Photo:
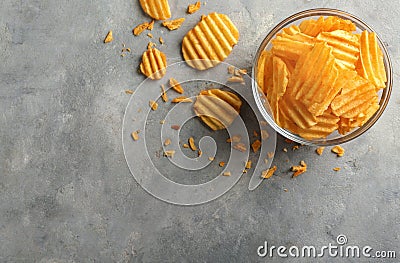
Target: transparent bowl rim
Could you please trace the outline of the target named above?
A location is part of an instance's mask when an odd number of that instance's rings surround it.
[[[392,64],[387,49],[378,33],[362,20],[356,16],[342,10],[327,8],[317,8],[315,9],[308,9],[294,14],[281,21],[271,30],[269,32],[263,40],[258,48],[253,62],[252,73],[252,89],[254,98],[256,102],[257,106],[265,120],[274,128],[274,130],[283,136],[291,140],[301,144],[315,146],[325,146],[342,144],[358,137],[371,128],[377,121],[383,113],[389,101],[392,90],[393,81]],[[313,17],[315,16],[337,16],[341,18],[351,20],[359,29],[371,32],[375,32],[377,37],[379,46],[382,51],[387,77],[386,87],[384,88],[379,102],[380,106],[377,112],[362,126],[338,138],[328,139],[323,139],[307,140],[283,128],[276,124],[273,118],[268,112],[264,105],[265,97],[261,94],[257,82],[257,76],[256,72],[260,55],[262,51],[266,48],[269,43],[281,29],[303,18]]]

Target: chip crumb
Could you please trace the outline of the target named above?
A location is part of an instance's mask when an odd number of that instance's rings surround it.
[[[183,88],[181,86],[177,80],[173,78],[170,78],[169,81],[170,87],[177,92],[181,94],[185,93],[184,92]]]
[[[226,142],[231,143],[229,142],[233,142],[236,143],[241,141],[241,136],[239,135],[236,135],[232,136],[233,137],[227,139]]]
[[[168,101],[168,97],[166,92],[165,89],[164,85],[162,83],[161,85],[162,95],[161,93],[162,99],[165,103],[166,102]]]
[[[240,76],[233,76],[229,78],[228,78],[227,82],[234,83],[240,83],[244,84],[245,83],[243,78]]]
[[[301,174],[306,172],[307,170],[307,166],[305,162],[303,161],[301,161],[299,166],[292,166],[291,169],[294,173],[293,173],[292,177],[296,177]]]
[[[175,130],[179,130],[180,128],[180,126],[178,125],[171,125],[171,128]]]
[[[261,177],[265,179],[268,179],[273,176],[273,175],[277,169],[277,166],[273,166],[273,167],[266,170],[262,171],[262,173]]]
[[[222,174],[225,176],[231,176],[231,172],[227,171]]]
[[[337,154],[338,157],[342,157],[344,155],[345,151],[341,146],[337,145],[338,146],[334,146],[331,150],[333,153]]]
[[[249,159],[246,163],[245,168],[247,169],[251,169],[252,163],[251,159],[250,161]]]
[[[185,18],[178,18],[178,19],[166,21],[163,22],[162,25],[170,30],[170,31],[178,29],[182,24],[185,20]]]
[[[189,144],[185,143],[183,145],[184,148],[189,148],[190,147]]]
[[[147,33],[147,35],[149,38],[153,38],[153,34],[149,33]]]
[[[136,132],[132,132],[131,135],[134,141],[137,141],[139,139],[138,132],[139,131],[134,131]]]
[[[319,147],[316,149],[316,153],[319,155],[322,155],[325,148],[326,147]]]
[[[269,137],[269,132],[268,134],[267,130],[263,130],[262,128],[261,133],[261,138],[263,141],[268,139]]]
[[[341,168],[340,167],[336,167],[332,169],[335,171],[340,171]]]
[[[294,151],[300,148],[300,146],[298,145],[294,145],[292,148],[293,152]]]
[[[242,152],[245,152],[247,149],[245,144],[243,143],[238,143],[234,145],[233,148]]]
[[[219,161],[219,166],[222,167],[225,165],[225,162],[221,161],[220,163]]]
[[[156,111],[158,108],[158,103],[152,100],[150,100],[149,103],[150,106],[153,111]]]
[[[191,136],[188,140],[189,145],[192,151],[196,151],[197,149],[196,145],[195,144],[194,138],[192,137]]]
[[[274,156],[274,152],[268,152],[267,155],[269,159],[272,159]]]
[[[148,24],[147,29],[151,31],[152,29],[153,31],[154,23],[156,21],[153,20],[149,23]]]
[[[164,142],[165,147],[166,146],[170,145],[171,141],[168,137]]]
[[[288,192],[288,189],[286,188],[282,189],[285,191],[283,192]]]
[[[187,9],[187,13],[192,14],[199,10],[201,6],[201,2],[199,1],[198,1],[194,4],[189,4],[188,8]]]
[[[159,120],[161,121],[158,123],[163,124],[165,123],[165,120]]]
[[[239,74],[243,75],[247,74],[248,70],[247,72],[247,69],[239,69],[238,72]]]
[[[122,54],[119,56],[124,57],[125,57],[126,54]]]
[[[107,34],[104,40],[104,43],[109,43],[113,41],[113,34],[111,30],[107,33]]]
[[[164,45],[163,44],[165,43],[163,38],[161,37],[159,37],[159,40],[160,44]]]
[[[212,161],[216,158],[213,157],[208,157],[209,160]]]
[[[132,94],[135,92],[132,90],[128,89],[124,91],[126,92],[124,93],[128,94]]]
[[[198,150],[198,157],[201,157],[202,155],[202,151],[200,150]]]
[[[150,23],[148,22],[144,22],[144,23],[137,25],[132,31],[135,36],[137,36],[141,34],[144,30],[148,29],[151,23],[150,21]],[[154,20],[152,21],[154,24]]]
[[[256,137],[260,136],[259,135],[257,131],[255,129],[253,132],[253,136]]]
[[[235,71],[235,67],[231,65],[230,66],[229,65],[227,69],[229,74],[233,75]]]
[[[194,101],[190,98],[185,97],[187,96],[182,96],[174,98],[171,102],[174,103],[179,103],[181,102],[186,103],[190,103]]]
[[[284,151],[282,152],[288,152],[288,149],[286,148],[281,149]]]
[[[259,140],[257,140],[253,142],[251,146],[253,150],[254,153],[257,153],[261,146],[261,141]]]
[[[169,157],[173,157],[175,153],[175,151],[173,150],[168,150],[164,152],[164,156]]]
[[[247,170],[245,169],[241,172],[246,173],[247,173]]]

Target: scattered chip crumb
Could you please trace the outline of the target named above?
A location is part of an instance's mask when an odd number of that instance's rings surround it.
[[[247,170],[245,169],[244,168],[243,173],[247,173]]]
[[[259,135],[258,132],[254,130],[253,132],[253,136],[256,137],[260,136]]]
[[[332,152],[337,154],[338,157],[342,157],[344,155],[345,151],[342,147],[337,145],[338,146],[334,146],[331,150]]]
[[[268,134],[267,130],[263,130],[262,128],[261,133],[261,139],[263,140],[267,140],[269,137],[269,132]]]
[[[259,140],[257,140],[253,142],[251,146],[255,154],[256,153],[257,153],[261,146],[261,141]]]
[[[293,152],[294,151],[300,148],[300,146],[298,145],[294,145],[292,148]]]
[[[171,102],[174,103],[178,103],[182,102],[185,103],[189,103],[193,102],[191,98],[187,98],[186,96],[182,96],[174,98]]]
[[[160,124],[164,124],[165,122],[165,120],[160,120]]]
[[[151,38],[153,38],[153,34],[149,33],[147,33],[147,36]]]
[[[341,168],[340,167],[336,167],[332,169],[335,171],[340,171]]]
[[[149,103],[150,106],[153,111],[156,111],[158,108],[158,103],[152,100],[150,100]]]
[[[171,141],[168,137],[164,142],[165,147],[166,146],[170,145]]]
[[[241,141],[241,136],[239,135],[236,135],[232,136],[233,137],[227,139],[226,142],[230,143],[232,142],[236,143]]]
[[[179,130],[180,128],[180,126],[178,125],[171,125],[171,128],[175,130]]]
[[[139,139],[138,132],[139,131],[134,131],[136,132],[132,132],[131,135],[134,141],[137,141]]]
[[[133,30],[134,31],[132,31],[135,36],[137,36],[141,34],[144,30],[149,29],[150,26],[152,29],[152,25],[151,24],[155,22],[153,20],[152,22],[148,23],[150,22],[145,22],[136,26]]]
[[[219,161],[219,166],[222,167],[225,165],[225,162],[221,161],[220,163]]]
[[[288,149],[287,148],[283,148],[283,152],[288,152]]]
[[[268,152],[267,155],[269,159],[272,159],[274,156],[274,152]]]
[[[208,157],[209,160],[212,161],[216,158],[213,157]]]
[[[125,57],[126,53],[125,55],[124,53],[119,56],[124,57]]]
[[[164,156],[169,157],[173,157],[175,153],[175,151],[173,150],[168,150],[164,152]]]
[[[166,102],[168,101],[168,97],[166,92],[165,89],[164,85],[162,83],[161,85],[162,95],[161,93],[162,99],[165,103]]]
[[[240,83],[244,84],[245,83],[243,78],[240,76],[233,76],[229,78],[228,78],[227,82],[234,83]]]
[[[322,155],[324,151],[325,147],[319,147],[316,149],[316,153],[319,155]]]
[[[288,192],[288,189],[286,188],[282,189],[285,191],[283,192]]]
[[[225,176],[231,176],[231,172],[227,171],[222,174]]]
[[[188,140],[189,145],[191,149],[191,150],[196,151],[197,149],[196,145],[195,144],[194,138],[192,137],[191,136]]]
[[[187,9],[187,13],[192,14],[199,10],[201,6],[201,2],[199,1],[198,1],[194,4],[189,4],[188,8]]]
[[[184,92],[183,88],[181,86],[177,80],[173,78],[170,78],[169,81],[169,83],[172,89],[181,94],[185,93]]]
[[[246,169],[250,169],[252,165],[252,161],[250,160],[249,159],[246,163],[245,167]]]
[[[113,41],[113,34],[111,30],[107,33],[107,34],[104,40],[104,43],[109,43]]]
[[[128,94],[132,94],[135,92],[132,90],[128,89],[124,91],[126,92],[124,93]]]
[[[189,144],[184,143],[183,146],[185,148],[189,148],[190,147]]]
[[[178,19],[166,21],[163,22],[162,25],[170,30],[170,31],[178,29],[182,24],[185,20],[185,18],[178,18]]]
[[[153,20],[149,23],[148,24],[147,29],[149,30],[153,30],[154,24],[154,20]]]
[[[233,148],[242,152],[245,152],[247,149],[245,144],[243,143],[238,143],[234,145]]]
[[[273,166],[273,167],[266,170],[262,171],[262,173],[261,177],[265,179],[268,179],[273,176],[273,175],[277,169],[277,166]]]
[[[240,75],[244,75],[247,74],[248,71],[245,69],[239,69],[238,72]]]
[[[230,66],[229,65],[227,69],[229,74],[233,75],[235,71],[235,67],[231,65]]]
[[[202,156],[202,151],[200,150],[198,150],[198,157]]]
[[[163,44],[165,43],[163,38],[161,37],[159,37],[159,40],[160,44],[164,45]]]
[[[291,169],[294,173],[293,173],[292,177],[296,177],[301,174],[307,171],[307,166],[305,162],[303,161],[301,161],[299,166],[292,166]]]

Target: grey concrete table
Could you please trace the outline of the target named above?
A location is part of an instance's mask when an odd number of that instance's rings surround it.
[[[149,19],[143,14],[137,1],[88,1],[68,0],[54,1],[42,0],[24,1],[2,0],[0,13],[0,262],[286,262],[309,262],[313,259],[259,258],[257,248],[266,242],[274,246],[308,245],[321,246],[335,242],[338,234],[345,234],[352,245],[370,246],[376,250],[395,250],[400,258],[400,170],[400,121],[399,106],[400,4],[396,1],[238,1],[209,1],[198,13],[191,15],[179,30],[171,32],[157,24],[152,33],[157,37],[162,36],[167,43],[161,48],[172,62],[180,59],[179,39],[197,22],[201,14],[215,11],[228,14],[240,30],[241,38],[227,62],[250,70],[255,51],[264,35],[278,22],[289,15],[304,9],[319,7],[339,8],[361,17],[378,31],[387,44],[394,66],[394,91],[386,112],[376,125],[363,136],[344,146],[347,151],[344,157],[338,158],[328,151],[321,157],[316,155],[312,147],[302,147],[296,151],[283,152],[281,148],[290,147],[279,136],[274,164],[278,165],[277,175],[252,192],[247,191],[249,177],[243,177],[233,189],[219,199],[201,206],[183,207],[162,202],[145,192],[132,177],[125,162],[121,142],[122,119],[129,97],[123,90],[134,89],[144,78],[135,71],[149,39],[145,34],[135,38],[130,32],[134,26]],[[311,169],[293,180],[288,168],[304,159]],[[174,18],[183,16],[190,1],[170,0]],[[114,41],[106,45],[101,42],[109,29],[114,31]],[[321,262],[358,262],[358,260],[325,257]],[[119,57],[123,42],[133,50],[125,58]],[[339,173],[331,170],[336,166],[343,167]],[[375,262],[364,258],[360,262]]]

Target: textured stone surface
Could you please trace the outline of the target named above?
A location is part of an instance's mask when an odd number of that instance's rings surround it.
[[[142,13],[138,1],[116,1],[40,0],[24,1],[2,0],[0,18],[0,262],[7,262],[226,262],[265,261],[257,257],[256,249],[266,240],[273,245],[309,245],[322,246],[335,241],[337,234],[346,234],[351,245],[368,245],[378,250],[396,250],[400,257],[400,173],[398,168],[400,141],[399,92],[400,4],[395,1],[261,1],[210,1],[194,15],[186,16],[185,10],[190,1],[169,0],[174,18],[185,16],[187,20],[178,31],[169,32],[157,23],[152,33],[165,39],[166,43],[161,49],[171,62],[180,60],[180,39],[198,20],[201,14],[216,11],[228,14],[239,28],[241,38],[227,62],[250,70],[255,51],[264,35],[278,22],[289,15],[304,9],[319,7],[340,8],[361,17],[377,31],[387,44],[394,67],[394,91],[386,112],[376,125],[363,136],[344,146],[347,151],[345,157],[337,158],[327,150],[321,158],[309,146],[285,153],[281,149],[289,146],[279,137],[275,162],[278,167],[277,177],[265,182],[252,193],[247,190],[249,178],[245,177],[229,192],[215,201],[195,207],[183,207],[167,204],[146,193],[132,177],[125,162],[121,142],[122,117],[129,98],[123,90],[136,87],[144,78],[135,71],[149,39],[145,34],[134,38],[130,30],[139,23],[151,20]],[[292,180],[288,168],[304,159],[311,169],[306,173]],[[101,42],[110,28],[114,33],[114,42],[105,45]],[[134,51],[123,58],[119,57],[123,42]],[[297,259],[281,260],[268,258],[267,261],[301,262]],[[338,174],[331,170],[336,165],[343,168]],[[325,258],[324,262],[343,262],[343,260]]]

